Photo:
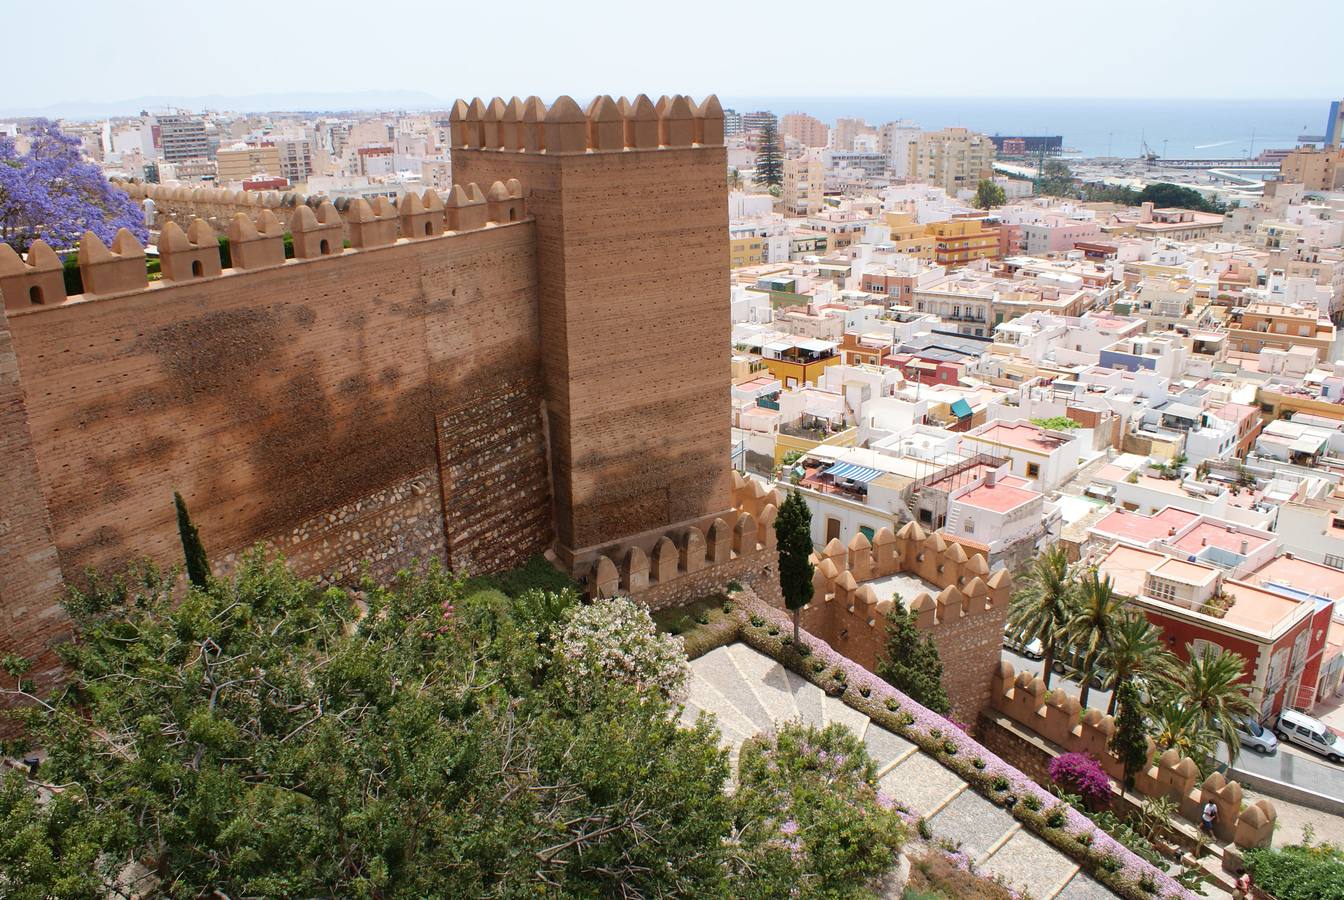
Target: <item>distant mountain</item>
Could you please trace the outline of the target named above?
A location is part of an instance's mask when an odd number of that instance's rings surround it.
[[[334,112],[381,109],[445,109],[452,102],[422,91],[389,90],[368,90],[352,92],[297,92],[244,95],[148,96],[110,102],[76,100],[40,107],[0,107],[0,117],[37,117],[73,119],[99,119],[114,116],[134,116],[145,110],[152,112],[175,108],[253,113],[307,111]]]

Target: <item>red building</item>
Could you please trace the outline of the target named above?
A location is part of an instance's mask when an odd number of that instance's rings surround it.
[[[1284,707],[1309,711],[1333,685],[1321,683],[1326,664],[1339,650],[1328,643],[1336,599],[1344,597],[1344,572],[1289,556],[1277,557],[1242,579],[1227,578],[1221,569],[1147,549],[1117,543],[1097,567],[1161,631],[1168,648],[1180,659],[1188,659],[1191,651],[1209,644],[1235,653],[1245,661],[1242,682],[1247,684],[1262,721],[1269,721]]]

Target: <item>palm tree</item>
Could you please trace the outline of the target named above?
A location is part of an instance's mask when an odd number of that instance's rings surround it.
[[[1154,697],[1149,709],[1153,731],[1152,736],[1158,754],[1174,747],[1182,755],[1197,761],[1203,761],[1212,755],[1216,746],[1217,736],[1205,726],[1197,710],[1177,696],[1165,693]]]
[[[1114,592],[1111,576],[1100,577],[1094,568],[1080,581],[1078,602],[1066,630],[1070,642],[1082,661],[1081,686],[1079,704],[1086,708],[1091,679],[1112,645],[1119,625],[1124,598]]]
[[[1107,713],[1115,715],[1118,694],[1117,687],[1123,682],[1136,678],[1157,674],[1170,666],[1175,661],[1162,645],[1160,632],[1140,613],[1129,611],[1122,613],[1112,636],[1104,661],[1111,673],[1110,686],[1112,693]]]
[[[1072,616],[1075,599],[1069,572],[1068,560],[1063,548],[1056,545],[1034,559],[1029,567],[1023,586],[1012,598],[1007,622],[1012,633],[1025,644],[1038,639],[1042,647],[1044,684],[1049,687],[1054,662],[1068,622]]]
[[[1178,664],[1161,676],[1163,693],[1172,701],[1189,708],[1204,729],[1226,745],[1230,764],[1236,761],[1240,747],[1237,730],[1242,718],[1254,715],[1256,711],[1245,684],[1241,682],[1245,668],[1244,660],[1237,654],[1207,644],[1197,649],[1192,645],[1187,645],[1188,661]]]

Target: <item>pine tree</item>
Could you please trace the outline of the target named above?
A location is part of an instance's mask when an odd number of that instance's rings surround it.
[[[897,597],[887,615],[887,643],[877,663],[876,674],[884,680],[927,708],[940,714],[945,714],[951,709],[942,681],[943,666],[932,638],[919,632],[913,613],[907,610]]]
[[[207,557],[196,526],[192,523],[184,500],[179,492],[175,492],[174,497],[180,538],[182,545],[188,577],[192,584],[199,588],[207,587],[210,575],[210,569]]]
[[[812,599],[814,567],[810,560],[812,550],[810,510],[799,492],[793,489],[786,499],[775,522],[775,527],[779,557],[779,582],[786,606],[793,614],[795,647],[800,641],[800,610]]]
[[[1116,730],[1110,744],[1110,748],[1120,760],[1124,771],[1123,783],[1126,790],[1132,789],[1136,775],[1146,765],[1148,749],[1147,727],[1138,690],[1133,681],[1127,678],[1119,682],[1116,689],[1118,700],[1118,715],[1115,721]]]
[[[774,122],[768,120],[763,127],[761,135],[761,143],[756,156],[756,169],[755,180],[757,184],[773,187],[781,187],[783,182],[783,158],[778,131]]]

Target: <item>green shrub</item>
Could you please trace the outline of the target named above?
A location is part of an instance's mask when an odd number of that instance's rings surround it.
[[[702,612],[695,615],[695,623],[702,625],[708,625],[710,621],[709,614]]]
[[[729,592],[739,592],[744,589],[741,584],[736,580],[732,580],[727,583],[726,587]]]
[[[980,757],[975,757],[972,762],[973,766],[978,770],[983,771],[986,766],[986,763],[984,759]]]
[[[1029,794],[1023,798],[1023,805],[1028,809],[1032,811],[1039,811],[1042,805],[1039,797],[1034,794]]]
[[[1007,791],[1010,785],[1009,780],[1004,776],[1000,775],[994,777],[991,782],[991,789],[997,792]]]
[[[765,621],[761,616],[753,614],[749,620],[752,627],[757,628],[761,628],[765,625]]]
[[[1067,821],[1067,814],[1063,805],[1057,805],[1047,812],[1045,818],[1045,822],[1048,827],[1057,829],[1063,827]]]
[[[1262,848],[1245,851],[1245,863],[1259,887],[1280,900],[1342,900],[1344,896],[1344,854],[1338,846],[1328,843],[1315,844],[1306,843],[1299,845],[1290,845],[1275,849]]]
[[[958,749],[956,744],[950,740],[945,740],[942,747],[944,753],[950,756],[956,755]]]

